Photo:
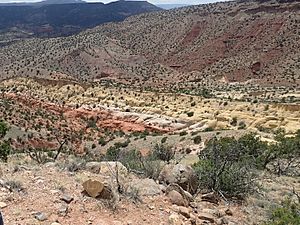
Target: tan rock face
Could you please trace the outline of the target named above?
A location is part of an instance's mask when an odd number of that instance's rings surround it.
[[[104,189],[104,184],[101,182],[96,180],[92,180],[90,179],[88,180],[83,183],[83,187],[84,189],[88,194],[90,196],[94,198],[95,198],[101,194]]]

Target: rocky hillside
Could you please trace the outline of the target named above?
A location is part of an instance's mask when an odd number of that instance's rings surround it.
[[[112,79],[133,86],[153,87],[196,90],[209,87],[222,90],[224,86],[231,88],[233,83],[237,90],[246,87],[250,88],[258,84],[263,87],[276,87],[280,85],[295,88],[299,87],[300,75],[299,17],[300,5],[297,1],[273,1],[236,1],[185,7],[178,9],[157,12],[131,17],[120,23],[110,23],[71,37],[45,40],[34,39],[15,43],[0,49],[0,69],[2,78],[16,76],[30,76],[55,77],[60,76],[86,80]]]
[[[0,21],[0,30],[3,32],[12,32],[17,30],[19,34],[23,32],[31,34],[40,37],[51,37],[69,35],[76,33],[87,28],[91,28],[104,23],[111,22],[123,21],[126,17],[142,13],[156,11],[161,9],[145,1],[117,1],[109,4],[97,3],[87,3],[80,1],[44,1],[39,3],[29,4],[0,4],[0,12],[1,16]]]

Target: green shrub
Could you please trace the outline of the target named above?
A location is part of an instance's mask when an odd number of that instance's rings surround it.
[[[119,158],[120,162],[125,166],[126,166],[128,170],[134,172],[139,175],[153,179],[158,179],[158,177],[162,169],[165,164],[162,161],[158,160],[156,155],[152,154],[150,154],[146,156],[142,156],[140,152],[136,150],[132,150],[125,152],[127,151],[122,152],[120,157]]]
[[[3,122],[0,121],[0,160],[7,162],[7,160],[11,150],[10,143],[9,141],[1,141],[2,137],[3,139],[9,129],[7,125]]]
[[[193,117],[194,116],[194,112],[187,112],[187,116],[189,117]]]
[[[210,127],[208,127],[204,129],[204,132],[210,132],[214,131],[214,129]]]
[[[7,125],[3,122],[0,121],[0,138],[3,138],[6,134],[9,129]]]
[[[7,162],[8,157],[10,153],[11,149],[9,142],[6,141],[2,143],[0,141],[0,160],[5,161],[3,162]]]
[[[254,160],[247,152],[239,142],[233,138],[213,138],[208,142],[207,146],[199,155],[199,162],[193,166],[199,178],[200,188],[222,192],[225,196],[232,197],[238,197],[242,198],[253,190],[255,174],[253,170]]]
[[[98,139],[98,144],[102,146],[105,146],[107,143],[104,137],[100,137],[99,141]]]
[[[183,136],[187,135],[187,132],[185,131],[183,131],[179,133],[179,136]]]
[[[237,126],[237,118],[235,117],[233,117],[231,122],[229,123],[233,126]]]
[[[279,175],[287,174],[294,171],[297,173],[299,173],[298,165],[296,161],[300,158],[300,129],[295,136],[290,137],[286,137],[284,130],[279,130],[275,135],[276,143],[270,145],[264,153],[262,159],[265,168],[269,165],[273,172]]]
[[[153,157],[156,159],[164,161],[169,162],[173,159],[175,155],[175,151],[174,151],[172,146],[165,145],[161,144],[157,144],[154,146]]]
[[[300,223],[300,205],[298,201],[298,203],[294,202],[289,199],[285,201],[284,201],[282,205],[283,206],[278,207],[272,211],[271,217],[269,221],[265,222],[264,225],[299,225]]]
[[[244,121],[240,121],[238,125],[238,129],[241,130],[246,128],[246,123]]]
[[[162,138],[161,141],[162,144],[166,143],[168,136],[167,138],[166,136]]]
[[[109,161],[117,161],[119,160],[119,156],[120,156],[121,149],[115,146],[112,146],[108,148],[105,156],[105,159]]]
[[[194,144],[200,144],[202,140],[201,136],[199,134],[197,137],[196,135],[193,139]]]
[[[117,142],[113,145],[117,148],[124,148],[128,147],[128,146],[130,143],[131,142],[130,139],[128,139],[124,142]]]

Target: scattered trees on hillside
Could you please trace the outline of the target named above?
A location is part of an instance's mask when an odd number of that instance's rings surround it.
[[[2,140],[6,134],[9,129],[9,128],[6,123],[0,121],[0,160],[6,162],[10,153],[11,148],[10,147],[10,142],[6,140]]]
[[[224,138],[214,138],[210,140],[204,150],[199,153],[199,162],[194,164],[194,168],[199,175],[200,187],[202,189],[214,190],[226,196],[244,197],[249,193],[254,190],[257,171],[266,169],[278,175],[283,175],[299,173],[300,159],[300,130],[294,137],[286,137],[284,131],[279,131],[276,136],[276,143],[267,143],[262,141],[254,134],[247,134],[238,139],[226,137]]]

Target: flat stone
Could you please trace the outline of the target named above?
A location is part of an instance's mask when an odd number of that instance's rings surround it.
[[[7,204],[3,202],[0,202],[0,208],[2,209],[8,206],[7,205]]]
[[[186,207],[180,206],[179,209],[179,213],[185,217],[188,218],[192,217],[190,215],[190,210]]]
[[[47,220],[47,215],[45,213],[41,212],[37,212],[37,214],[36,212],[34,216],[37,220],[41,221],[43,221]]]
[[[199,215],[198,213],[198,218],[202,220],[208,221],[212,223],[216,222],[215,221],[215,219],[213,215],[206,213],[200,213]]]
[[[60,205],[60,206],[58,210],[58,214],[62,216],[66,216],[68,212],[68,205],[64,204]]]
[[[61,200],[67,203],[68,204],[70,204],[74,199],[74,198],[68,195],[63,195],[61,198]]]

